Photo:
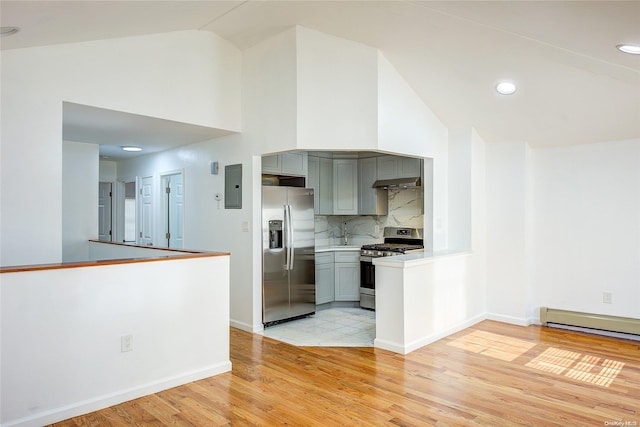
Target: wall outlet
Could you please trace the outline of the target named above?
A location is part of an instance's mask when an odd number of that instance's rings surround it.
[[[610,292],[603,292],[603,303],[612,304],[612,293]]]
[[[133,336],[131,335],[124,335],[122,336],[121,337],[121,352],[128,352],[133,350]]]

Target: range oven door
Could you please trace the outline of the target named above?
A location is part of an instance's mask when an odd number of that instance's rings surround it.
[[[375,310],[375,267],[372,262],[372,257],[362,256],[360,258],[360,307]]]

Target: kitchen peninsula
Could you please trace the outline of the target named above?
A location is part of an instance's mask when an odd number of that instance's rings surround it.
[[[373,346],[398,353],[405,354],[431,343],[483,320],[482,311],[474,307],[482,305],[482,289],[475,285],[470,273],[472,264],[477,261],[478,256],[469,252],[441,255],[424,252],[391,257],[378,258],[373,260],[376,270],[376,338]]]

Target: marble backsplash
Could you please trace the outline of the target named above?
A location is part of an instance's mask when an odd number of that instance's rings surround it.
[[[339,245],[344,245],[343,224],[347,222],[347,237],[349,245],[359,245],[381,242],[383,241],[383,227],[401,227],[424,228],[424,224],[422,188],[410,188],[406,189],[395,189],[387,190],[389,207],[387,216],[360,215],[336,216],[315,216],[315,225],[316,246]]]

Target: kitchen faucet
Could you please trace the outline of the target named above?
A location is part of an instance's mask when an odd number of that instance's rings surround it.
[[[343,227],[344,245],[346,246],[348,245],[347,228],[347,222],[345,222],[343,223]]]

